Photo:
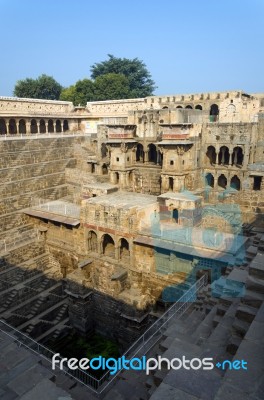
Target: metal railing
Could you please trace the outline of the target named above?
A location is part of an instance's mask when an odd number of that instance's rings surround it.
[[[54,352],[43,345],[37,342],[25,334],[19,331],[8,324],[2,320],[0,320],[0,331],[2,332],[19,344],[20,346],[24,347],[45,359],[47,361],[51,363],[52,358],[55,354]],[[93,391],[97,393],[97,390],[108,377],[109,371],[100,379],[97,379],[91,375],[79,369],[75,370],[70,370],[62,363],[63,369],[59,369],[76,380],[80,383],[86,386]],[[56,359],[61,361],[63,358],[57,356]]]
[[[207,275],[204,275],[196,282],[181,296],[179,300],[172,305],[154,324],[149,327],[143,335],[139,337],[123,355],[126,359],[130,360],[137,355],[140,356],[146,355],[162,336],[162,335],[168,327],[173,317],[180,317],[188,310],[196,299],[197,292],[207,284]],[[110,376],[110,371],[108,371],[99,379],[96,378],[80,369],[70,370],[62,363],[63,367],[62,371],[97,394],[103,393],[114,381],[121,372],[123,370],[119,370],[114,376]],[[17,330],[2,320],[0,320],[0,331],[4,333],[17,342],[21,346],[25,347],[30,350],[39,355],[51,363],[52,358],[55,353],[41,344],[32,339],[23,333]],[[58,361],[63,359],[57,356]],[[102,386],[108,379],[108,381],[102,388]]]
[[[37,133],[31,134],[33,133],[25,134],[20,133],[16,134],[0,134],[0,140],[12,140],[17,139],[15,140],[24,139],[39,139],[46,138],[71,137],[76,137],[89,136],[91,134],[78,131],[75,132],[63,132],[49,133],[51,132],[45,133]]]
[[[31,202],[31,205],[33,209],[58,215],[68,216],[70,217],[79,219],[80,217],[80,208],[81,207],[76,204],[60,200],[54,200],[52,201],[38,198],[33,198]]]

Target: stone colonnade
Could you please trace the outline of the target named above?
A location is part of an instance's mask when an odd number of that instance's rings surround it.
[[[0,135],[30,134],[54,133],[65,132],[69,130],[69,123],[67,119],[39,118],[9,118],[5,117],[0,119]]]

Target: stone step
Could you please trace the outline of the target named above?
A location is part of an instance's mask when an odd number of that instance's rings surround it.
[[[257,293],[264,293],[264,280],[260,279],[257,278],[252,276],[248,276],[246,283],[246,286],[247,290],[253,291]]]
[[[239,349],[240,343],[241,343],[243,339],[242,338],[238,336],[232,335],[229,339],[226,348],[226,350],[229,354],[234,355],[236,354],[238,347]]]
[[[215,305],[210,311],[192,334],[193,342],[194,343],[200,346],[210,335],[212,331],[213,327],[213,320],[215,316],[217,310]]]
[[[217,307],[217,315],[224,316],[229,307],[228,306],[227,304],[223,304],[219,303],[216,307]]]
[[[232,325],[232,329],[235,334],[235,335],[239,336],[243,338],[248,330],[250,326],[250,323],[247,322],[239,319],[237,318],[236,317]]]
[[[258,310],[255,308],[244,304],[240,304],[237,309],[235,316],[239,319],[247,322],[250,323],[253,321],[256,315]]]

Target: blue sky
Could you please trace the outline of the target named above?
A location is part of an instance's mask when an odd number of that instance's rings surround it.
[[[194,93],[199,92],[241,89],[249,93],[264,92],[264,29],[264,0],[220,0],[216,1],[202,0],[158,0],[92,0],[0,0],[1,29],[0,96],[11,96],[17,80],[29,77],[35,78],[44,73],[52,76],[64,86],[68,86],[90,75],[90,67],[93,63],[105,60],[108,53],[121,57],[133,58],[137,57],[145,62],[157,85],[156,94]]]

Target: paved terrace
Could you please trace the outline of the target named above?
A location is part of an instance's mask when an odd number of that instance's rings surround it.
[[[68,224],[74,226],[78,225],[80,222],[80,206],[73,203],[66,202],[61,200],[52,201],[34,206],[23,211],[29,215],[46,219],[63,223]]]

